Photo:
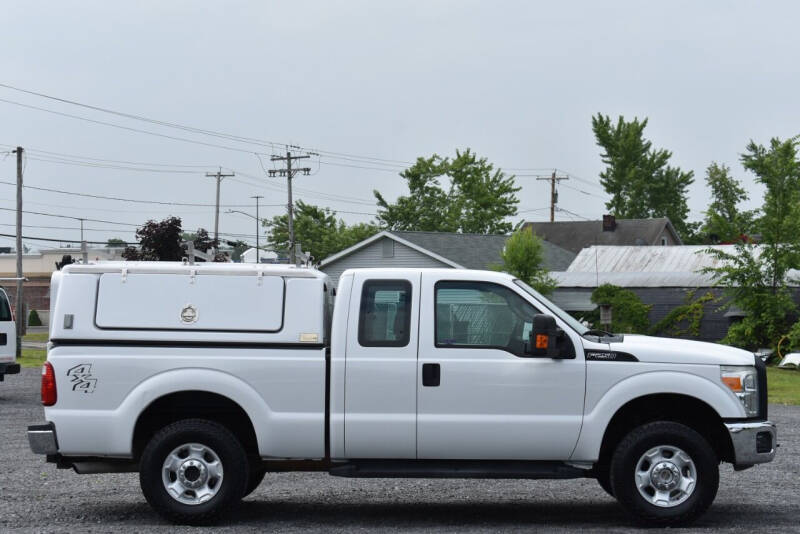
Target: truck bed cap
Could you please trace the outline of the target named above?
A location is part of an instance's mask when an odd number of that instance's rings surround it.
[[[296,278],[325,278],[325,274],[315,269],[288,265],[230,263],[199,263],[191,264],[180,262],[137,261],[133,262],[103,262],[83,264],[73,264],[63,267],[62,272],[66,274],[73,273],[90,273],[94,274],[126,272],[132,274],[139,273],[144,274],[207,275],[252,276],[278,276]]]

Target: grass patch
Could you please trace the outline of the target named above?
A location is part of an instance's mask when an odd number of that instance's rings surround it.
[[[24,367],[40,367],[44,362],[46,358],[46,351],[42,350],[28,349],[23,349],[21,358],[17,362]]]
[[[770,403],[792,405],[800,405],[800,371],[791,369],[781,369],[774,367],[767,367],[768,379],[768,395]]]
[[[24,341],[37,342],[48,342],[49,338],[49,332],[43,332],[41,333],[30,333],[26,334],[23,338]]]

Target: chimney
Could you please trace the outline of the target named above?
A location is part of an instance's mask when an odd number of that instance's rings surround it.
[[[607,214],[608,215],[603,215],[603,225],[602,230],[605,232],[611,232],[615,231],[616,223],[615,216]]]

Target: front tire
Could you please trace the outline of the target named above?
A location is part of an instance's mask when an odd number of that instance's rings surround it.
[[[623,507],[645,526],[675,526],[689,523],[704,513],[712,503],[717,493],[719,482],[719,462],[712,448],[703,436],[687,426],[674,422],[660,421],[643,425],[630,432],[618,445],[612,457],[610,473],[610,483],[615,496]]]
[[[140,484],[146,500],[161,515],[172,522],[190,524],[204,524],[213,521],[239,503],[248,484],[249,472],[247,457],[243,447],[233,434],[225,427],[215,422],[199,419],[187,419],[170,424],[156,433],[144,449],[140,462]]]
[[[610,467],[608,463],[603,464],[599,465],[595,468],[595,474],[597,482],[606,493],[613,498],[615,498],[611,485],[610,478]]]
[[[249,481],[245,491],[244,496],[245,497],[249,495],[256,490],[263,480],[267,472],[267,469],[261,466],[256,467],[251,467],[249,475]]]

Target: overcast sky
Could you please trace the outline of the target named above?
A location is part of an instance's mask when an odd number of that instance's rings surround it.
[[[530,176],[559,167],[574,176],[560,188],[559,206],[583,217],[600,218],[607,198],[597,183],[602,166],[590,127],[592,113],[648,117],[647,138],[674,153],[672,163],[695,173],[689,204],[696,220],[708,202],[703,171],[712,160],[728,164],[748,186],[756,206],[762,194],[738,162],[749,139],[763,142],[800,133],[797,102],[800,2],[531,2],[490,1],[350,2],[182,2],[7,2],[0,27],[0,83],[117,111],[228,134],[319,149],[323,157],[306,160],[314,175],[296,178],[296,198],[334,208],[348,222],[369,221],[374,210],[373,188],[392,198],[406,191],[397,166],[429,154],[449,155],[468,146],[498,166],[519,174],[521,218],[543,221],[548,215],[549,185]],[[273,148],[150,124],[0,88],[0,99],[136,129],[227,147],[207,146],[102,125],[0,101],[0,143],[30,148],[25,170],[26,185],[132,199],[213,204],[214,180],[203,175],[219,166],[236,171],[236,178],[222,183],[222,204],[254,214],[250,195],[264,194],[262,216],[284,211],[286,180],[266,178],[253,152],[272,153]],[[25,210],[110,221],[86,223],[88,240],[133,239],[133,227],[112,225],[180,215],[186,229],[213,228],[213,207],[171,207],[96,199],[25,189]],[[25,235],[79,240],[78,221],[25,214],[24,224],[65,228],[25,228]],[[222,209],[220,232],[254,235],[254,220]],[[14,156],[0,160],[0,181],[14,182]],[[0,207],[14,207],[14,186],[0,183]],[[13,234],[14,212],[0,210],[0,233]],[[558,220],[575,217],[562,211]],[[147,164],[100,162],[110,160]]]

